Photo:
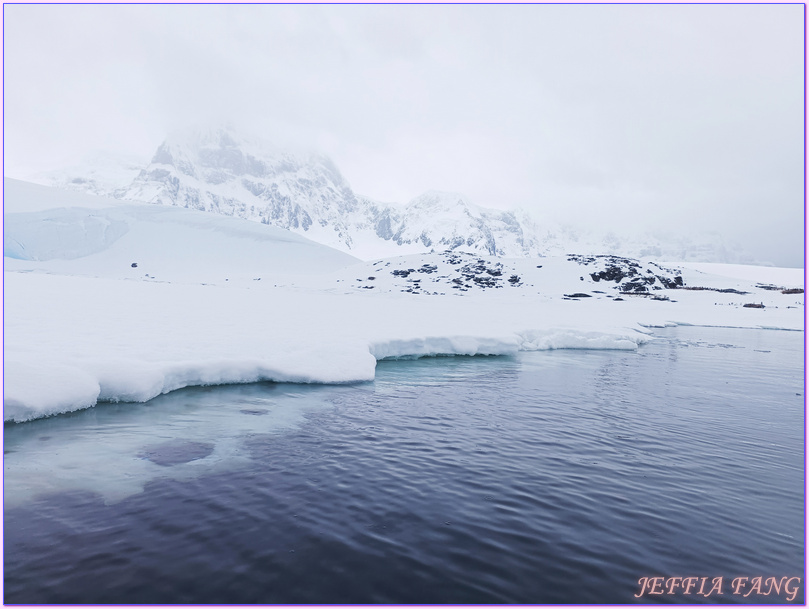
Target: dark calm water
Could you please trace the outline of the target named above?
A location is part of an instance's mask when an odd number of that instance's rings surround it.
[[[634,352],[568,351],[526,353],[514,358],[442,358],[379,363],[375,383],[338,387],[300,387],[268,384],[182,390],[141,405],[103,405],[86,412],[5,428],[5,603],[482,603],[787,602],[784,591],[766,596],[731,594],[734,577],[801,577],[796,603],[803,603],[804,545],[803,333],[681,327],[657,331],[661,339]],[[634,597],[643,576],[723,577],[723,596],[673,595]]]

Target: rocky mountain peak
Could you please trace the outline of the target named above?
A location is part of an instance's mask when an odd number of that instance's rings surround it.
[[[315,152],[285,150],[227,125],[174,132],[164,139],[146,166],[105,169],[104,163],[38,176],[39,183],[150,203],[179,206],[243,218],[284,228],[364,259],[447,250],[514,258],[561,254],[571,251],[632,256],[654,255],[662,258],[721,262],[742,261],[742,257],[712,237],[695,241],[688,236],[662,240],[649,236],[599,234],[536,221],[527,212],[497,210],[477,206],[461,193],[429,190],[403,205],[384,203],[356,194],[329,157]]]

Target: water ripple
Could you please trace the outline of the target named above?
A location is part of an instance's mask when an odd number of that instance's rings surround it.
[[[662,338],[635,352],[530,353],[514,358],[473,358],[380,362],[375,383],[358,386],[284,389],[263,387],[179,392],[157,412],[155,404],[100,407],[95,412],[6,429],[6,446],[16,451],[6,465],[7,484],[20,489],[26,469],[15,465],[56,450],[75,456],[74,471],[95,470],[94,479],[71,478],[67,488],[42,483],[45,494],[29,494],[19,507],[6,505],[6,602],[45,603],[633,603],[639,577],[652,575],[753,576],[758,574],[799,575],[803,572],[803,397],[802,336],[790,333],[674,328],[661,331]],[[117,477],[101,478],[104,462],[101,447],[88,456],[75,448],[85,441],[119,449]],[[127,462],[154,466],[114,502],[104,492],[128,473]],[[660,602],[711,601],[674,596]],[[743,601],[780,602],[784,598],[751,597]]]

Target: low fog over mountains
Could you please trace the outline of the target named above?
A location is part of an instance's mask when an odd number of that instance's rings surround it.
[[[718,234],[671,234],[663,227],[651,234],[602,232],[545,221],[520,210],[506,211],[479,207],[459,193],[429,191],[404,204],[381,202],[354,192],[333,162],[322,154],[276,150],[271,144],[226,128],[212,128],[169,136],[146,165],[130,158],[100,155],[89,158],[82,166],[40,174],[32,179],[38,183],[118,198],[191,208],[242,218],[284,228],[364,259],[434,251],[456,250],[513,258],[571,253],[608,254],[685,261],[747,263],[757,262],[744,252],[726,245]]]

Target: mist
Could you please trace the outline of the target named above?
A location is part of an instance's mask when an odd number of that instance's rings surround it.
[[[78,163],[90,151],[102,149],[149,158],[167,133],[190,126],[226,122],[284,146],[316,148],[331,156],[354,190],[378,200],[403,203],[429,189],[458,191],[485,208],[525,208],[541,218],[621,231],[715,232],[729,243],[740,243],[758,260],[782,266],[804,265],[804,7],[800,5],[288,6],[115,6],[5,5],[4,10],[4,175],[23,179],[33,173]]]

